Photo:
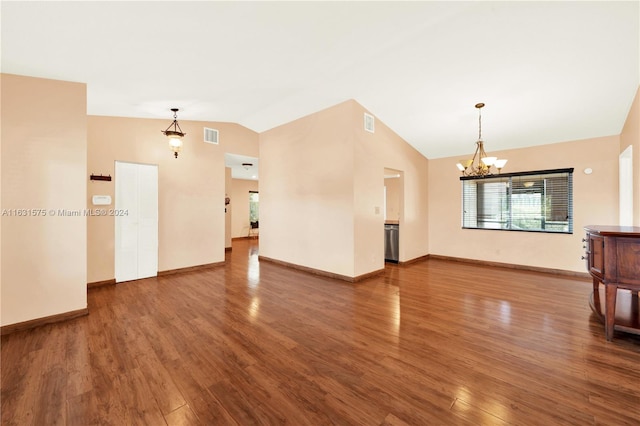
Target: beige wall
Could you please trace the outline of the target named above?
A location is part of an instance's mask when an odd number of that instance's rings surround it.
[[[430,226],[429,250],[431,254],[581,272],[585,272],[584,262],[580,258],[583,253],[582,245],[583,227],[590,224],[605,225],[614,225],[618,223],[618,170],[619,136],[611,136],[490,153],[509,160],[504,172],[566,168],[573,167],[574,234],[558,234],[461,229],[461,204],[459,172],[455,166],[458,157],[431,160],[429,166],[430,198],[429,220]],[[588,167],[594,170],[589,176],[582,171]]]
[[[402,189],[401,188],[402,179],[398,176],[393,178],[385,178],[384,183],[386,190],[386,220],[391,221],[400,221],[400,197]],[[398,174],[398,172],[390,169],[385,169],[385,174]]]
[[[231,204],[233,205],[232,226],[232,238],[246,237],[248,236],[249,228],[249,191],[258,191],[259,185],[258,181],[241,179],[232,179],[231,188],[232,186]]]
[[[1,136],[2,210],[25,209],[29,211],[28,216],[2,215],[1,322],[2,326],[87,308],[86,289],[87,276],[86,261],[86,249],[87,231],[84,213],[88,177],[86,165],[87,155],[86,88],[84,84],[2,74],[1,112],[2,132]],[[78,216],[64,216],[62,211],[77,212]]]
[[[2,174],[2,147],[3,131],[2,124],[3,120],[2,111],[2,91],[3,81],[2,74],[0,74],[0,212],[4,205],[2,199],[2,181],[3,183]],[[4,324],[1,317],[2,307],[1,309],[2,291],[2,221],[2,216],[0,216],[0,326]]]
[[[352,111],[350,124],[353,140],[354,161],[352,174],[353,198],[353,236],[354,245],[352,255],[354,266],[353,276],[358,276],[379,270],[384,268],[384,170],[385,165],[380,155],[379,147],[387,143],[383,132],[381,123],[376,122],[376,133],[371,133],[364,130],[363,117],[365,109],[354,101],[349,101]]]
[[[362,275],[384,268],[383,193],[385,166],[405,172],[405,192],[402,207],[404,211],[400,234],[400,260],[407,260],[427,254],[428,243],[427,210],[427,160],[380,121],[376,121],[376,132],[372,134],[363,130],[363,114],[366,110],[355,101],[348,101],[260,134],[261,255],[295,264],[351,277]]]
[[[351,119],[351,104],[343,103],[260,134],[260,227],[260,255],[266,257],[346,276],[354,276],[353,192],[353,133]]]
[[[114,176],[114,161],[123,161],[158,165],[159,195],[159,248],[158,267],[160,271],[169,270],[224,261],[225,237],[225,215],[224,211],[225,181],[224,153],[230,151],[243,155],[258,156],[257,133],[236,124],[189,121],[180,120],[180,126],[186,134],[182,151],[177,159],[173,157],[165,137],[161,133],[171,122],[169,110],[165,120],[88,116],[88,172]],[[114,217],[89,217],[88,222],[88,282],[114,279]],[[114,182],[90,182],[85,202],[89,204],[92,195],[101,194],[110,195],[115,199]],[[203,130],[204,126],[219,129],[220,145],[203,143]]]
[[[634,100],[623,128],[620,138],[620,152],[624,151],[630,144],[632,146],[633,156],[633,179],[634,207],[633,220],[634,226],[640,226],[640,87],[636,93]]]

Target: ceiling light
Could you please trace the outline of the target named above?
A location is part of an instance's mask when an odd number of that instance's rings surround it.
[[[176,159],[182,147],[182,139],[186,134],[181,129],[177,121],[177,112],[180,110],[177,108],[172,108],[171,110],[174,114],[174,120],[170,126],[166,130],[161,132],[169,139],[169,144],[171,149],[174,153]]]
[[[485,152],[481,135],[481,109],[486,105],[483,103],[479,103],[475,105],[479,112],[479,131],[476,149],[472,159],[461,160],[456,165],[458,169],[462,172],[463,176],[486,176],[492,174],[491,167],[493,166],[500,172],[507,162],[507,159],[499,159],[496,157],[488,156]],[[474,163],[477,157],[477,162],[475,165]]]

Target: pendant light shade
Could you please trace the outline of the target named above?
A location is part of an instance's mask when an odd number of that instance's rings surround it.
[[[174,154],[174,157],[177,158],[178,154],[181,150],[183,145],[182,138],[187,134],[182,131],[177,120],[177,112],[180,110],[177,108],[172,108],[171,110],[174,114],[174,120],[168,128],[162,132],[169,140],[169,145]]]

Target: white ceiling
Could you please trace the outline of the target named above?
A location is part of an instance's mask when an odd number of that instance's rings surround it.
[[[259,176],[259,159],[257,158],[251,157],[228,153],[225,153],[225,166],[231,168],[232,178],[237,179],[254,180],[258,180]]]
[[[172,119],[169,107],[180,107],[179,119],[235,122],[260,132],[349,99],[355,99],[428,158],[471,154],[477,135],[477,102],[486,102],[482,120],[486,151],[558,142],[620,133],[639,83],[639,2],[435,2],[185,2],[1,2],[2,72],[87,83],[88,114]]]

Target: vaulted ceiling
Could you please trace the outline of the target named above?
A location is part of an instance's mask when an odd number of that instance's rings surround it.
[[[639,2],[482,2],[267,2],[9,2],[1,2],[1,72],[87,83],[88,114],[171,119],[170,107],[180,107],[179,119],[235,122],[260,132],[349,99],[355,99],[429,159],[472,153],[478,130],[476,102],[485,102],[482,121],[487,151],[619,134],[640,81]]]

